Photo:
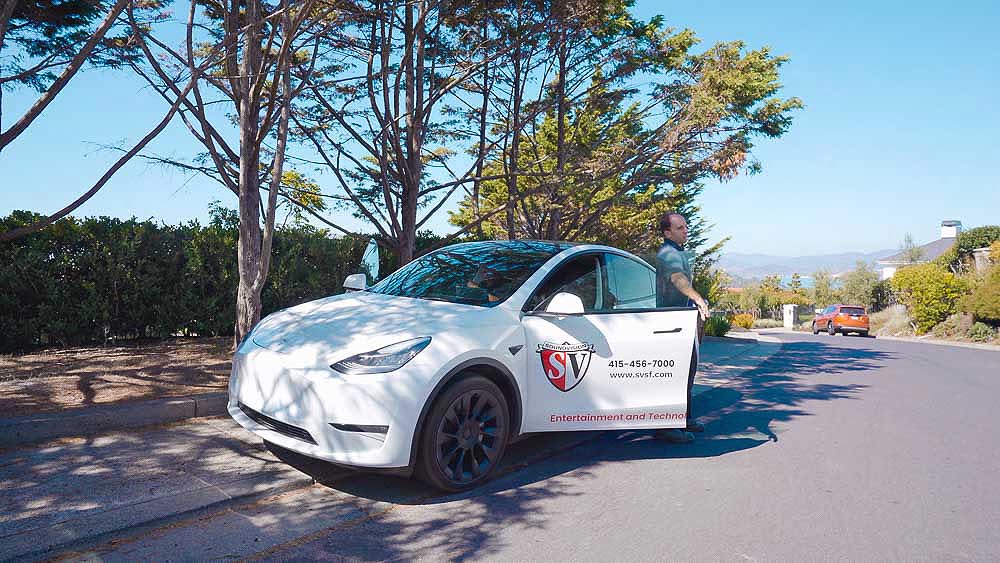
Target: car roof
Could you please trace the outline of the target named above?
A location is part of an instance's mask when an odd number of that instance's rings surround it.
[[[520,247],[541,250],[547,250],[554,255],[562,251],[579,245],[579,243],[560,241],[541,240],[525,239],[527,240],[520,239],[516,240],[499,240],[473,241],[458,243],[448,246],[485,245],[489,245],[506,248],[516,248]]]
[[[502,240],[472,241],[454,244],[440,248],[438,251],[463,246],[494,246],[498,248],[513,249],[520,248],[548,253],[550,260],[560,260],[580,253],[597,251],[614,253],[635,258],[646,263],[642,259],[624,250],[609,246],[600,244],[545,240],[527,239],[519,239],[517,240]]]

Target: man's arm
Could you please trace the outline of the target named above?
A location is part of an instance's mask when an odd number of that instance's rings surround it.
[[[687,276],[681,272],[675,272],[671,275],[670,279],[673,284],[682,294],[686,296],[694,302],[698,308],[703,320],[707,320],[709,313],[708,304],[692,286]]]

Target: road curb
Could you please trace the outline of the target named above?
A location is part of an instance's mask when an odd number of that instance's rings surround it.
[[[880,340],[907,342],[955,347],[976,349],[1000,352],[1000,345],[981,343],[952,341],[922,337],[906,337],[882,335],[872,335],[875,339]],[[765,329],[772,333],[797,334],[808,334],[810,331],[803,331],[784,329]]]
[[[81,436],[116,430],[124,430],[179,421],[191,418],[225,415],[228,398],[226,391],[184,397],[175,397],[106,405],[91,406],[66,411],[6,418],[0,419],[0,448],[12,448],[64,437]]]
[[[129,538],[183,521],[203,518],[228,508],[250,504],[259,500],[313,485],[315,481],[309,475],[299,474],[289,477],[280,477],[267,472],[251,478],[157,499],[144,509],[157,514],[145,520],[131,521],[135,516],[136,506],[126,506],[18,534],[4,545],[5,552],[0,561],[7,561],[6,557],[13,555],[12,560],[49,560],[55,557],[62,559],[113,540],[120,540],[119,534],[127,529]],[[223,497],[216,500],[206,499],[208,489]],[[169,509],[173,506],[184,506],[175,513]]]
[[[875,336],[880,340],[886,340],[917,343],[964,348],[977,349],[998,352],[1000,352],[1000,346],[988,344],[968,342],[956,342],[933,339],[924,339],[915,337]]]

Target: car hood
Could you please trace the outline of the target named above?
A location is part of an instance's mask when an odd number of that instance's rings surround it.
[[[361,353],[370,351],[411,338],[436,335],[449,330],[467,330],[473,327],[504,322],[505,313],[499,309],[363,292],[354,292],[309,302],[269,315],[256,326],[251,336],[253,343],[260,347],[293,357],[292,363],[303,366],[327,364]]]

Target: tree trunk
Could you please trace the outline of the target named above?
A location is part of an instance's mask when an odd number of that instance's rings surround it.
[[[513,96],[512,108],[508,120],[513,123],[513,128],[510,148],[509,161],[506,180],[508,191],[506,217],[506,225],[508,240],[514,240],[518,238],[515,223],[515,214],[518,192],[519,167],[521,132],[521,112],[523,89],[521,85],[522,75],[522,68],[520,56],[514,55],[513,60],[513,75],[511,80]]]
[[[244,37],[243,58],[240,63],[239,92],[235,92],[238,99],[240,139],[239,186],[239,210],[240,218],[238,248],[238,271],[239,275],[234,336],[234,349],[261,318],[261,289],[263,284],[256,284],[260,267],[262,234],[260,222],[259,151],[256,143],[259,127],[259,104],[254,91],[254,86],[260,67],[258,63],[260,54],[259,24],[260,12],[259,0],[249,0],[246,7],[247,28]]]
[[[421,157],[425,83],[423,78],[425,33],[423,13],[427,5],[421,1],[406,5],[405,27],[408,33],[412,34],[412,51],[407,54],[409,61],[406,70],[406,90],[405,94],[406,122],[406,158],[401,200],[400,266],[407,264],[414,258],[415,252],[416,218],[422,171],[422,161]]]
[[[482,104],[479,110],[479,127],[478,150],[472,198],[473,216],[475,220],[480,220],[480,188],[486,157],[486,139],[490,94],[490,71],[489,56],[484,50],[483,62]],[[485,42],[489,34],[488,22],[484,19],[481,32],[481,38]],[[476,228],[479,238],[483,239],[483,229],[481,221]]]
[[[557,152],[556,175],[556,185],[552,195],[556,195],[560,187],[564,186],[567,156],[566,145],[566,122],[567,118],[566,95],[566,78],[568,54],[568,35],[564,27],[560,35],[560,41],[558,47],[558,76],[556,88],[557,104],[557,135],[556,146]],[[549,221],[545,233],[544,238],[548,240],[557,240],[559,236],[559,228],[561,217],[561,210],[554,206],[551,210]],[[550,204],[559,205],[558,198],[554,197],[550,200]]]

